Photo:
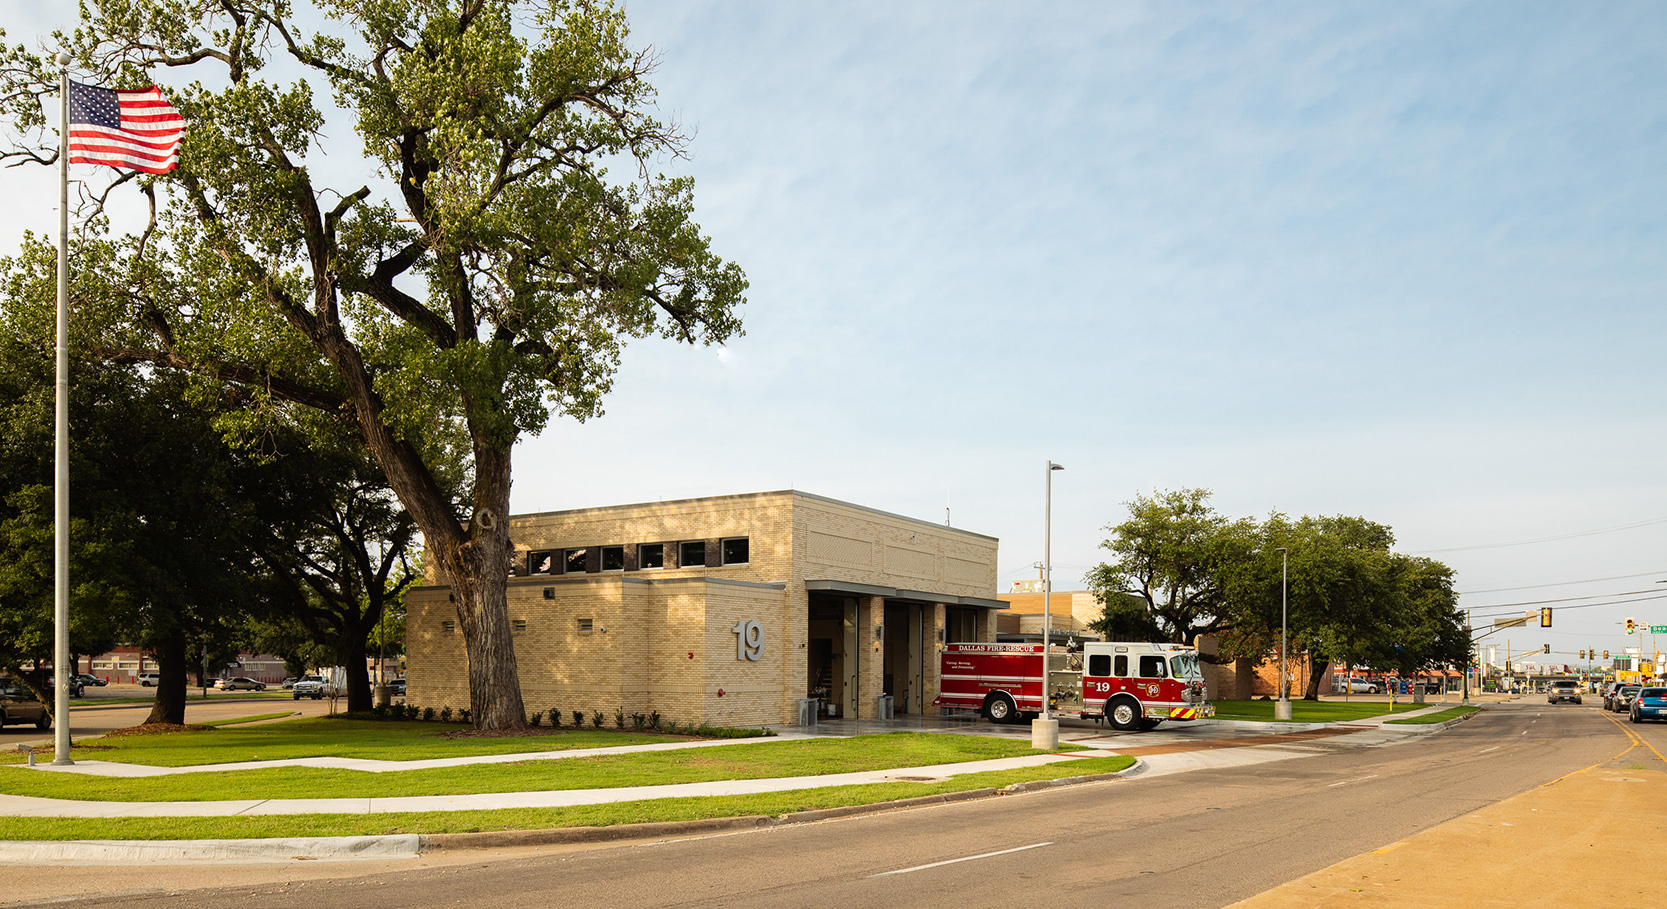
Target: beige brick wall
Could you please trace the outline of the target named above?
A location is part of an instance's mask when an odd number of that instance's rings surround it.
[[[618,545],[630,548],[632,565],[638,543],[665,543],[670,551],[681,541],[749,538],[747,564],[521,576],[509,580],[509,617],[526,623],[514,639],[527,711],[601,711],[611,719],[616,707],[628,713],[657,711],[670,720],[734,725],[791,723],[807,684],[808,578],[988,599],[996,584],[996,539],[791,491],[783,491],[512,516],[510,533],[524,566],[527,552]],[[409,700],[421,706],[466,706],[468,699],[461,631],[443,632],[443,623],[457,618],[445,588],[433,585],[408,595]],[[859,640],[862,700],[858,715],[870,716],[883,672],[874,627],[884,622],[883,600],[862,601]],[[760,660],[737,659],[737,622],[758,621],[764,633]],[[924,605],[928,634],[944,626],[943,605]],[[929,659],[926,671],[931,691],[936,689],[936,659]],[[994,623],[980,615],[979,632],[993,639]],[[591,619],[591,631],[578,629],[584,618]]]

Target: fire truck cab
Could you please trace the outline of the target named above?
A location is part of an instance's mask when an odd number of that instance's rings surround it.
[[[1045,690],[1051,712],[1061,716],[1105,720],[1119,730],[1152,729],[1165,720],[1185,721],[1213,717],[1196,651],[1183,645],[1136,642],[1089,642],[1076,649],[1054,646],[1044,659],[1041,643],[962,643],[946,645],[941,657],[941,693],[934,703],[941,707],[973,709],[997,723],[1017,722],[1039,715]]]

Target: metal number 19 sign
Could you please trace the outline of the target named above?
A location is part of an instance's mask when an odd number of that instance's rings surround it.
[[[762,655],[763,635],[761,623],[755,620],[745,620],[736,623],[732,630],[737,636],[737,660],[758,661]]]

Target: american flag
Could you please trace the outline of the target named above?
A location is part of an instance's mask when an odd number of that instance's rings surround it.
[[[105,165],[148,173],[164,173],[172,170],[178,165],[178,150],[185,124],[178,111],[164,99],[157,85],[138,91],[121,91],[71,82],[69,88],[69,121],[68,146],[70,163]]]

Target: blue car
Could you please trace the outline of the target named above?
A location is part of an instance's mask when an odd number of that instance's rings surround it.
[[[1629,715],[1630,722],[1637,723],[1647,720],[1656,720],[1667,719],[1667,687],[1645,687],[1640,690],[1632,702]]]

